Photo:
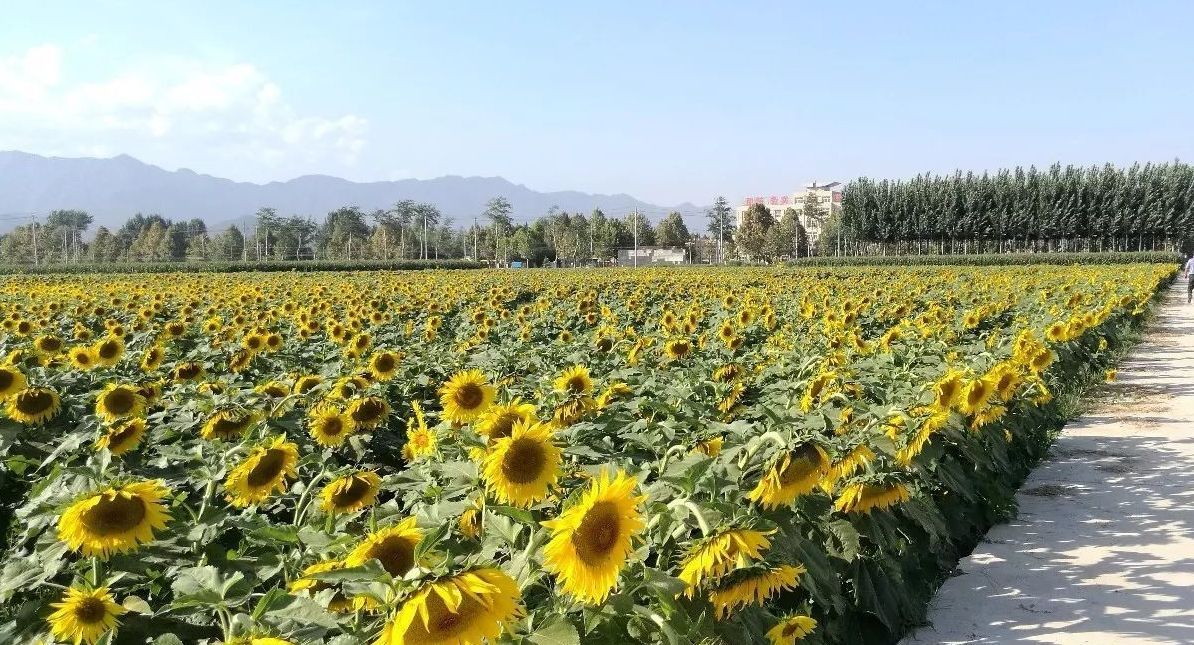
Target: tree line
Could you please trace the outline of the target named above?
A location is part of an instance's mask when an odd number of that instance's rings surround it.
[[[616,257],[618,249],[648,246],[686,247],[690,261],[705,262],[723,260],[733,248],[733,217],[725,198],[719,198],[708,214],[709,235],[691,233],[680,212],[671,212],[654,224],[648,216],[633,212],[611,217],[598,208],[587,214],[568,212],[555,207],[528,223],[515,223],[512,204],[503,197],[494,197],[472,221],[461,227],[432,204],[403,200],[386,209],[365,210],[349,205],[330,212],[319,223],[310,217],[279,214],[275,208],[263,207],[253,217],[211,232],[203,219],[172,220],[159,214],[135,214],[116,230],[100,225],[89,241],[84,234],[93,222],[93,216],[79,210],[55,210],[43,220],[21,225],[0,237],[0,263],[17,264],[207,261],[475,259],[501,265],[518,259],[536,265],[558,260],[571,262],[604,261]]]
[[[1146,163],[1123,168],[1110,164],[1088,167],[1054,165],[1043,171],[1031,166],[980,174],[956,172],[949,176],[923,174],[906,181],[858,179],[847,184],[843,193],[841,233],[853,253],[956,253],[963,252],[1176,250],[1188,236],[1194,221],[1194,168],[1178,161],[1160,164]]]

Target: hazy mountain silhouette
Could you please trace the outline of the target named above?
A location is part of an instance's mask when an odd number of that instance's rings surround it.
[[[513,204],[516,221],[524,222],[543,216],[553,205],[570,212],[588,212],[597,207],[610,216],[620,217],[637,207],[646,211],[656,222],[668,208],[653,205],[624,194],[608,195],[571,191],[539,192],[499,177],[471,177],[447,176],[426,180],[411,179],[361,183],[324,175],[309,175],[282,182],[259,184],[229,180],[182,169],[172,172],[125,155],[105,159],[47,157],[16,151],[0,151],[0,226],[3,231],[22,223],[12,215],[45,214],[54,209],[73,208],[89,211],[95,218],[92,230],[101,225],[114,229],[135,213],[156,213],[171,219],[203,218],[212,230],[251,217],[262,206],[274,207],[283,215],[308,215],[320,222],[328,212],[345,205],[356,205],[367,211],[390,206],[403,199],[433,203],[458,226],[468,226],[493,196],[505,196]],[[673,208],[685,212],[689,227],[695,232],[704,229],[696,206],[683,204]]]

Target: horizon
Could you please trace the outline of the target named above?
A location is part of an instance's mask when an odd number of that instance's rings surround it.
[[[936,4],[912,9],[857,3],[823,12],[816,5],[761,2],[675,11],[669,6],[616,3],[599,7],[353,5],[346,8],[216,2],[199,13],[184,7],[128,2],[107,6],[18,6],[0,31],[0,147],[51,157],[113,157],[124,153],[150,165],[262,185],[318,174],[359,182],[443,177],[496,177],[543,192],[568,191],[631,196],[656,205],[709,204],[718,193],[739,204],[746,196],[789,193],[812,179],[907,178],[923,172],[988,171],[1019,165],[1130,163],[1190,158],[1194,146],[1184,109],[1194,94],[1180,79],[1190,53],[1181,27],[1194,20],[1194,6],[1173,1],[1131,5],[1069,2],[972,7]]]

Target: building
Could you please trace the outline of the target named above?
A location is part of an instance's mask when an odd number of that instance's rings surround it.
[[[765,205],[777,221],[782,218],[784,211],[794,209],[809,238],[810,243],[815,243],[820,234],[822,226],[832,212],[841,207],[842,193],[842,186],[839,181],[821,185],[813,181],[802,190],[786,195],[747,197],[742,205],[736,211],[738,225],[740,226],[746,211],[756,203]],[[820,218],[805,218],[804,211],[806,199],[815,199]]]
[[[618,265],[626,266],[676,265],[685,263],[687,259],[686,249],[682,247],[652,247],[642,246],[635,249],[619,249],[617,253]]]

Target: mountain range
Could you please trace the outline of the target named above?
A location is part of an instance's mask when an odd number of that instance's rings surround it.
[[[592,194],[575,191],[539,192],[499,177],[442,176],[436,179],[359,182],[323,175],[308,175],[286,181],[261,184],[235,181],[182,169],[170,171],[123,154],[112,158],[74,158],[48,157],[17,151],[0,151],[0,232],[27,222],[24,216],[44,215],[55,209],[81,209],[94,216],[93,230],[101,225],[116,229],[134,213],[157,214],[173,220],[203,218],[213,231],[251,218],[260,207],[273,207],[282,215],[303,215],[321,221],[328,212],[350,204],[368,211],[388,207],[405,198],[434,204],[458,226],[466,226],[484,210],[487,200],[502,195],[512,203],[515,221],[526,222],[544,215],[553,206],[569,212],[589,212],[596,207],[617,218],[637,208],[656,221],[670,209],[682,212],[691,231],[704,230],[700,208],[688,203],[667,207],[650,204],[625,194]]]

